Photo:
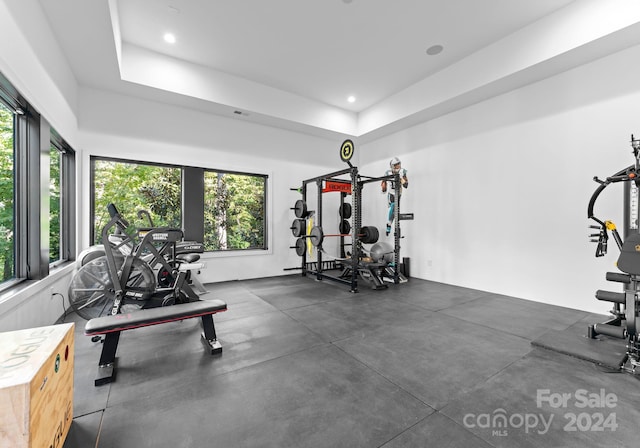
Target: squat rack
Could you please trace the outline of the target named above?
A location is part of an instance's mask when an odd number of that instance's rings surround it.
[[[317,201],[316,220],[318,226],[322,227],[323,215],[323,182],[332,181],[347,183],[345,179],[338,179],[339,176],[349,175],[352,198],[351,234],[352,244],[351,262],[355,267],[360,258],[361,248],[361,243],[359,237],[361,230],[361,198],[360,191],[362,187],[358,181],[358,169],[350,164],[349,168],[316,177],[302,181],[302,189],[301,187],[302,200],[307,204],[307,185],[316,183],[317,189]],[[316,269],[310,269],[311,263],[307,263],[306,256],[306,250],[302,255],[302,275],[305,276],[308,274],[315,275],[318,280],[327,279],[350,286],[350,292],[358,292],[357,277],[357,270],[353,270],[350,279],[346,279],[326,274],[323,269],[323,252],[322,243],[316,247],[317,256]],[[341,210],[345,196],[341,194]]]
[[[328,262],[323,260],[323,252],[322,241],[316,248],[317,262],[307,262],[307,255],[305,250],[300,254],[302,258],[301,263],[302,275],[315,275],[318,280],[327,279],[349,285],[351,292],[358,292],[358,274],[363,269],[369,272],[378,288],[383,286],[382,277],[390,278],[396,284],[407,280],[400,272],[400,220],[413,219],[413,214],[400,214],[399,197],[401,189],[399,174],[392,174],[379,177],[359,176],[357,168],[350,165],[350,168],[312,178],[302,181],[302,187],[299,191],[302,195],[302,200],[306,205],[308,195],[307,188],[308,184],[317,184],[317,195],[316,226],[323,228],[323,194],[332,191],[340,191],[340,210],[343,210],[345,193],[342,189],[325,188],[323,185],[348,184],[352,199],[351,231],[352,247],[352,254],[348,257],[344,257],[344,234],[340,235],[341,258],[336,258]],[[362,235],[366,229],[362,227],[362,191],[365,184],[391,180],[395,196],[394,219],[394,238],[393,261],[392,267],[386,266],[382,269],[374,263],[368,265],[360,260],[363,252],[362,243]],[[325,273],[325,265],[330,269],[336,268],[335,260],[345,261],[350,266],[338,277]],[[350,181],[337,177],[349,174]]]
[[[400,272],[400,220],[413,220],[413,213],[401,214],[399,204],[401,188],[399,172],[379,177],[360,176],[357,168],[349,162],[355,149],[352,140],[344,140],[340,149],[340,158],[348,164],[349,168],[308,179],[302,181],[302,187],[295,190],[302,194],[302,199],[297,201],[294,209],[298,218],[306,218],[309,214],[306,208],[307,200],[307,185],[316,183],[317,189],[317,207],[316,214],[317,224],[311,230],[309,235],[303,235],[306,221],[299,219],[295,220],[291,228],[298,239],[294,247],[301,258],[302,277],[308,274],[316,276],[317,280],[327,279],[350,286],[351,292],[358,292],[358,275],[362,272],[374,285],[374,289],[386,287],[382,278],[391,278],[395,284],[408,280]],[[374,227],[362,227],[362,191],[365,184],[391,180],[395,196],[394,215],[394,245],[393,270],[387,264],[361,262],[362,243],[376,242],[378,238],[378,230]],[[339,235],[330,236],[340,236],[341,258],[336,257],[328,261],[323,261],[323,235],[322,231],[323,211],[323,193],[332,191],[340,193],[340,213],[342,220],[340,226],[341,230]],[[344,199],[348,193],[352,196],[350,235],[342,229],[344,224],[349,224],[343,214],[345,204]],[[310,237],[312,244],[316,247],[317,261],[308,263],[305,239]],[[338,268],[336,261],[343,261],[348,265],[339,277],[325,273],[325,264],[329,270]],[[352,237],[352,252],[350,257],[345,257],[344,246],[344,235]],[[338,178],[349,174],[349,180]]]

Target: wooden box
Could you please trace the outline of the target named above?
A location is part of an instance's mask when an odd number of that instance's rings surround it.
[[[0,333],[0,448],[62,448],[73,418],[74,323],[64,324],[17,331]]]

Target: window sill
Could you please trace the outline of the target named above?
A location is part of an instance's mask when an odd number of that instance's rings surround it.
[[[246,249],[244,250],[237,250],[205,251],[202,255],[202,259],[212,259],[221,258],[236,257],[251,256],[272,255],[272,249]]]
[[[0,293],[0,315],[4,314],[21,304],[23,300],[51,286],[63,276],[71,273],[75,267],[75,261],[60,264],[52,269],[49,275],[45,278],[41,280],[27,280],[21,281],[5,290]]]

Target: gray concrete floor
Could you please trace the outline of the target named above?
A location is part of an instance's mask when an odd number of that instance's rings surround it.
[[[603,318],[585,312],[416,279],[379,291],[363,289],[355,295],[339,284],[294,275],[282,277],[209,285],[210,297],[226,300],[229,310],[214,317],[223,352],[220,356],[207,355],[199,341],[200,321],[196,319],[123,332],[118,349],[118,381],[98,388],[93,385],[101,347],[83,335],[84,321],[71,314],[65,321],[76,321],[74,420],[64,448],[223,447],[633,447],[637,446],[640,411],[640,382],[632,375],[607,371],[593,363],[537,347],[530,342],[556,332],[586,330],[586,321]]]

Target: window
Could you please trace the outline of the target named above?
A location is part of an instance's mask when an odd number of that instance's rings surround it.
[[[2,275],[0,282],[4,282],[15,277],[15,230],[14,199],[15,195],[14,186],[14,131],[15,127],[14,112],[0,101],[0,266],[2,270]]]
[[[73,258],[75,250],[74,239],[72,230],[75,220],[74,206],[75,192],[74,172],[75,166],[75,154],[69,145],[59,135],[55,130],[51,129],[49,157],[49,264],[56,265]]]
[[[266,188],[267,176],[250,174],[214,171],[191,167],[162,165],[123,160],[91,157],[92,206],[92,242],[99,244],[102,229],[109,220],[107,205],[113,202],[124,217],[135,227],[150,226],[145,216],[138,216],[139,209],[148,211],[155,226],[183,227],[186,239],[203,241],[207,251],[266,249]]]
[[[0,290],[4,290],[23,280],[39,280],[49,275],[50,265],[73,259],[75,252],[75,206],[75,155],[70,146],[65,143],[51,127],[48,121],[23,98],[4,75],[0,73],[0,263],[1,274]]]
[[[111,220],[107,210],[108,203],[114,203],[122,215],[132,225],[139,227],[149,227],[151,223],[143,214],[140,218],[137,213],[141,210],[147,211],[154,226],[181,227],[181,172],[180,168],[117,160],[92,158],[92,176],[93,196],[92,205],[93,227],[92,241],[96,244],[101,244],[101,230]]]
[[[266,177],[264,176],[205,171],[204,176],[205,193],[204,214],[204,242],[206,250],[259,249],[265,249],[265,201]]]
[[[49,189],[50,209],[49,232],[49,259],[50,263],[54,263],[60,260],[61,230],[60,222],[61,200],[60,184],[61,172],[60,167],[61,161],[60,152],[56,147],[52,145],[50,151],[50,168]]]

